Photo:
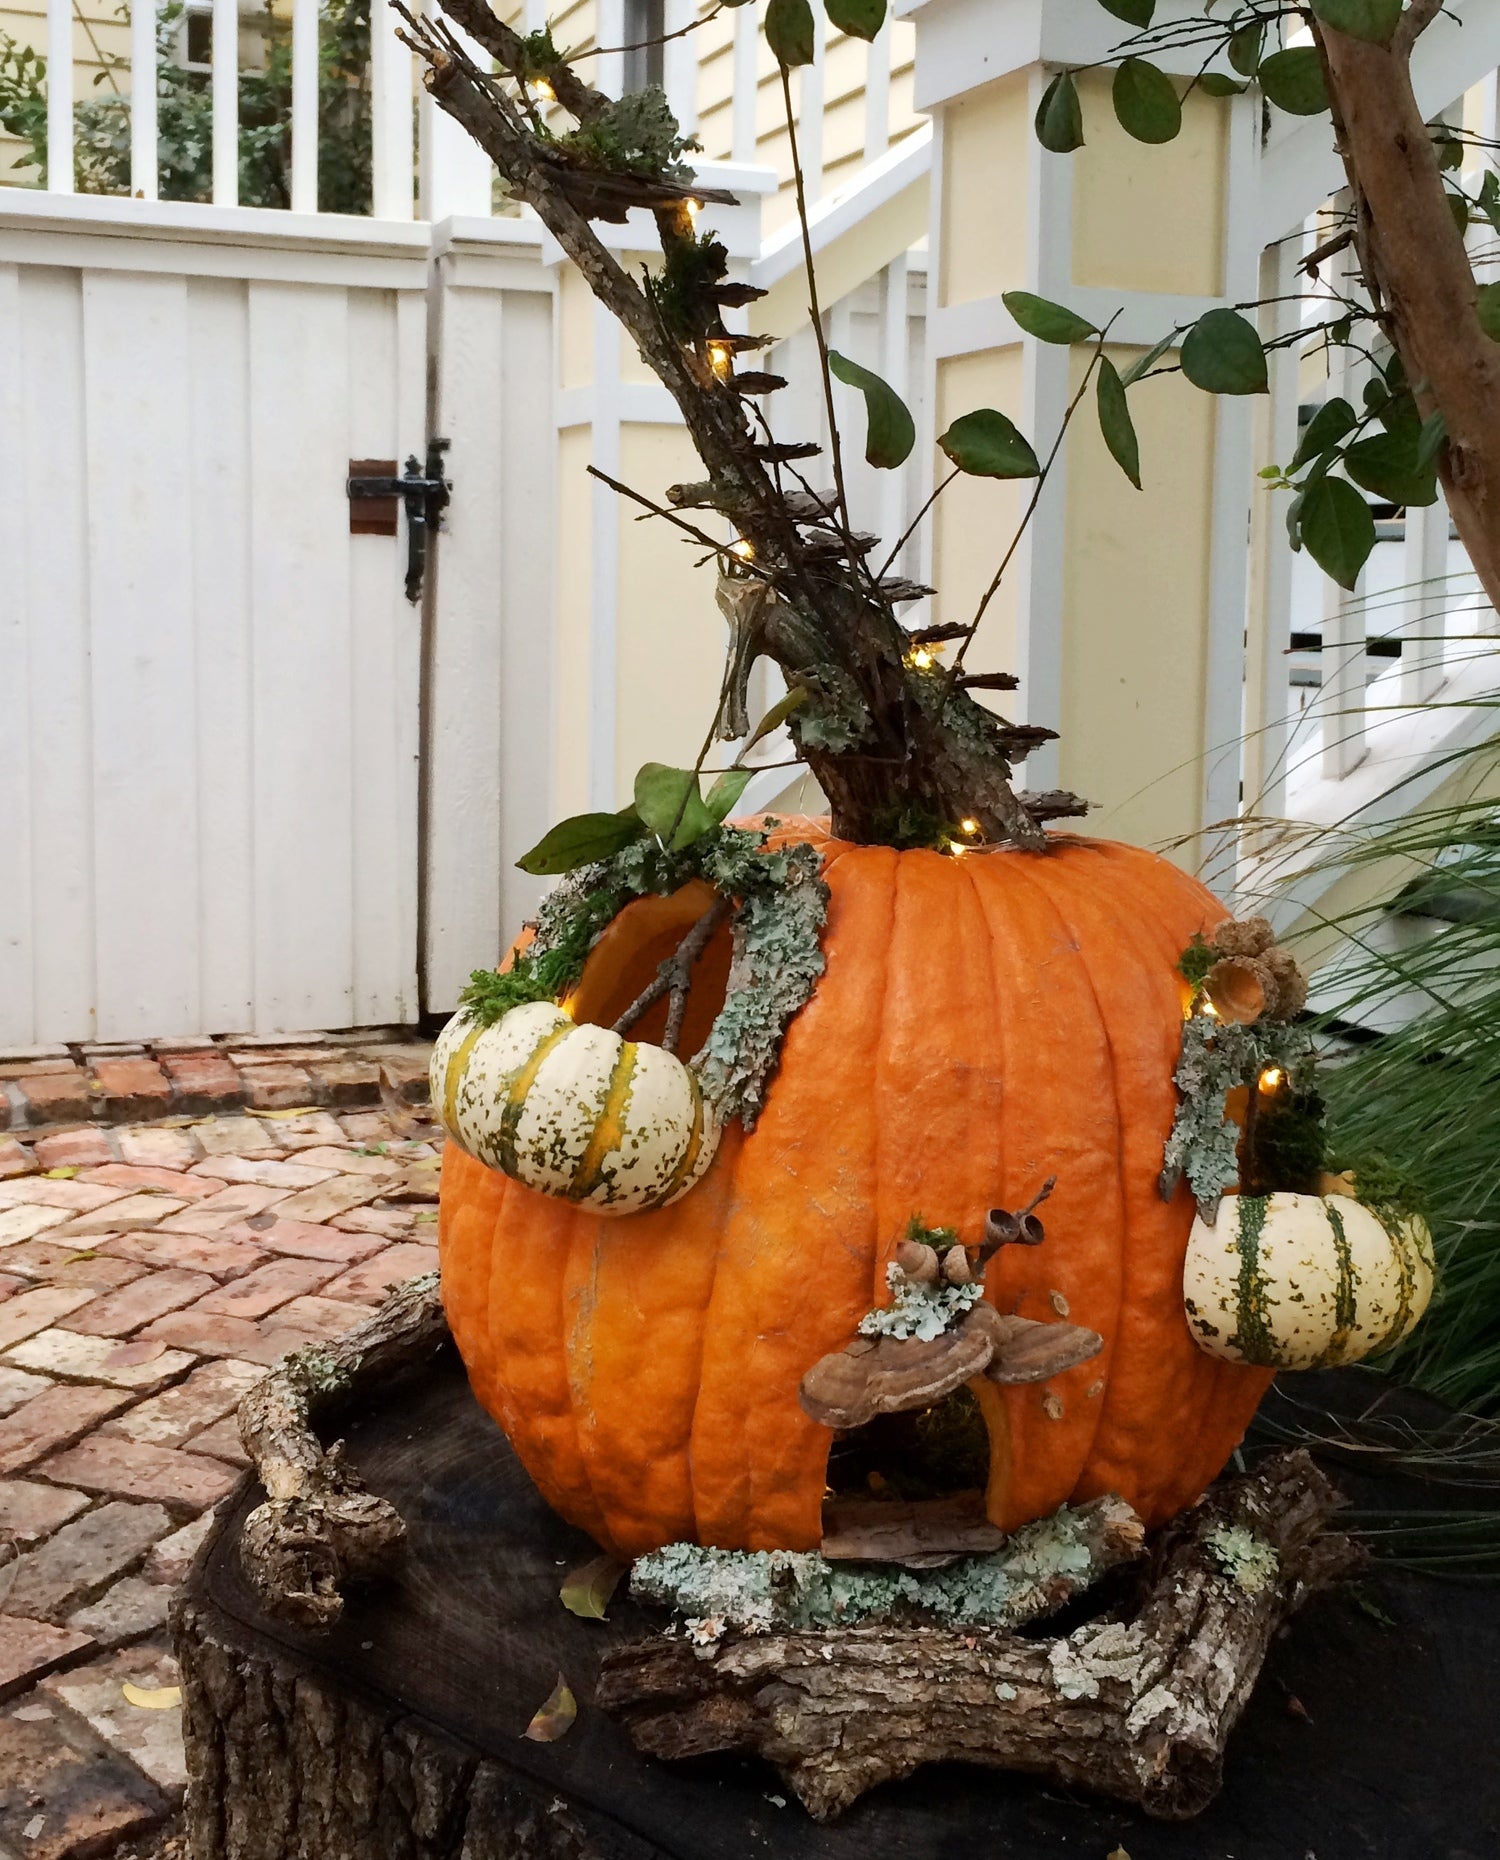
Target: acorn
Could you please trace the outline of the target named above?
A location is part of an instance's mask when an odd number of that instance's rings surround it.
[[[940,1274],[939,1255],[931,1245],[909,1240],[901,1243],[895,1255],[896,1263],[911,1281],[923,1284],[932,1284],[938,1281]]]
[[[956,1286],[968,1285],[974,1282],[974,1275],[967,1251],[962,1245],[955,1245],[944,1254],[942,1268],[943,1276],[948,1284]]]
[[[1269,922],[1262,916],[1239,921],[1230,920],[1219,926],[1212,936],[1213,947],[1221,956],[1258,957],[1274,945],[1274,933]]]

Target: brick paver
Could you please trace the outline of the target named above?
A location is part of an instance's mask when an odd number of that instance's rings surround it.
[[[328,1037],[120,1051],[63,1052],[12,1059],[18,1090],[50,1080],[89,1095],[91,1116],[165,1083],[174,1116],[152,1123],[0,1136],[0,1540],[21,1552],[0,1574],[0,1826],[3,1860],[80,1860],[157,1825],[180,1797],[184,1774],[178,1709],[147,1711],[124,1700],[123,1680],[152,1687],[177,1684],[163,1630],[170,1599],[244,1464],[235,1411],[246,1390],[287,1351],[338,1334],[363,1320],[387,1286],[435,1266],[436,1152],[379,1109],[338,1110],[349,1094],[374,1091],[376,1066],[387,1067],[386,1091],[415,1093],[426,1056],[406,1046],[364,1053]],[[244,1116],[247,1071],[260,1089],[300,1074],[307,1094]],[[234,1109],[189,1121],[180,1114],[204,1106]]]

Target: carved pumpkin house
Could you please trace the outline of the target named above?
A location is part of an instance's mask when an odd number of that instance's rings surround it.
[[[816,847],[829,893],[821,978],[790,1024],[755,1126],[730,1125],[703,1180],[672,1205],[617,1220],[530,1188],[449,1145],[443,1169],[440,1237],[445,1311],[476,1391],[553,1507],[624,1557],[681,1539],[731,1548],[817,1547],[833,1433],[802,1410],[798,1385],[818,1359],[847,1345],[867,1312],[887,1301],[887,1271],[912,1217],[977,1241],[990,1207],[1020,1205],[1053,1175],[1045,1245],[1004,1247],[984,1279],[983,1298],[1002,1314],[1091,1328],[1103,1342],[1097,1355],[1042,1382],[972,1382],[989,1433],[985,1511],[1004,1530],[1049,1513],[1066,1500],[1117,1491],[1154,1524],[1196,1499],[1230,1456],[1269,1381],[1269,1371],[1215,1359],[1196,1347],[1182,1311],[1182,1271],[1195,1204],[1184,1186],[1167,1202],[1157,1193],[1187,991],[1176,962],[1186,943],[1226,915],[1205,888],[1163,859],[1124,845],[1060,835],[1043,854],[1008,848],[959,856],[843,843],[808,821],[784,824],[777,835]],[[703,909],[702,890],[629,902],[596,940],[568,1005],[574,1020],[610,1026]],[[694,972],[684,1045],[694,1051],[722,1003],[731,959],[729,928],[719,929]]]

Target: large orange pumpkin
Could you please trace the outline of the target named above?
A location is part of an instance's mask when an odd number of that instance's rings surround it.
[[[1156,1186],[1172,1118],[1184,990],[1175,962],[1192,935],[1226,915],[1202,886],[1163,859],[1128,846],[1060,834],[1047,856],[1006,849],[958,857],[836,842],[811,821],[780,829],[819,845],[830,895],[823,979],[789,1029],[765,1108],[751,1133],[732,1125],[704,1181],[674,1206],[610,1221],[517,1184],[449,1146],[443,1164],[440,1235],[444,1308],[475,1390],[552,1506],[621,1557],[683,1539],[730,1548],[816,1547],[831,1434],[800,1410],[798,1380],[819,1357],[846,1344],[869,1308],[886,1300],[885,1269],[911,1214],[977,1241],[987,1208],[1022,1204],[1054,1173],[1042,1247],[1006,1247],[989,1269],[985,1294],[1003,1310],[1046,1321],[1060,1314],[1103,1335],[1103,1354],[1041,1387],[976,1384],[991,1434],[990,1517],[1004,1529],[1050,1513],[1064,1501],[1117,1491],[1154,1525],[1196,1499],[1234,1450],[1269,1380],[1269,1372],[1216,1360],[1196,1348],[1184,1317],[1181,1276],[1194,1205],[1185,1190],[1164,1204]],[[691,886],[674,898],[629,904],[594,947],[572,1006],[578,1018],[611,1021],[702,910],[705,892]],[[727,944],[704,958],[722,990]],[[715,1004],[710,996],[682,1048],[690,1052]]]

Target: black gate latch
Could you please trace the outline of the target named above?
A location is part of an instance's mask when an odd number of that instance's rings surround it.
[[[442,514],[450,499],[451,483],[443,474],[444,455],[451,442],[436,438],[428,443],[425,474],[416,455],[408,457],[403,475],[397,477],[395,460],[350,460],[346,492],[351,502],[350,533],[397,535],[400,505],[406,508],[408,545],[405,590],[409,602],[419,601],[426,562],[428,531],[442,528]]]

